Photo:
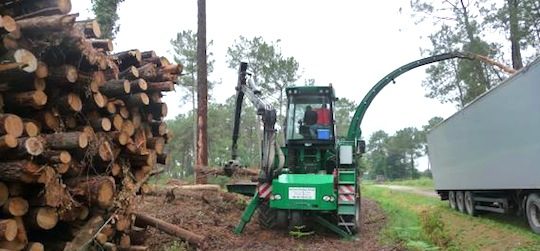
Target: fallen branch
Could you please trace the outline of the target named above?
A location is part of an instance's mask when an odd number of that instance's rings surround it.
[[[205,237],[192,232],[161,220],[145,214],[139,213],[133,213],[136,217],[135,221],[135,225],[139,227],[153,227],[166,233],[172,236],[178,237],[186,241],[191,244],[201,247],[205,238]]]

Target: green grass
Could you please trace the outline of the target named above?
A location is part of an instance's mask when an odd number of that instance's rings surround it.
[[[433,189],[434,187],[433,183],[433,179],[425,177],[424,177],[417,179],[399,180],[384,182],[387,184],[400,185],[404,186],[421,187],[419,188]]]
[[[446,201],[442,201],[438,199],[404,192],[392,191],[386,188],[364,185],[362,189],[362,194],[367,197],[378,202],[387,215],[388,219],[386,228],[382,232],[382,239],[392,243],[398,243],[410,250],[431,250],[435,248],[446,250],[476,250],[497,249],[520,250],[540,250],[540,237],[530,231],[524,219],[516,216],[493,214],[484,214],[479,217],[472,217],[458,212],[449,208]],[[502,240],[506,236],[514,236],[520,240],[507,239]]]
[[[422,230],[422,228],[419,215],[412,209],[407,206],[407,204],[412,202],[407,200],[411,197],[405,196],[397,196],[391,191],[387,189],[371,186],[363,186],[362,191],[363,196],[376,200],[381,206],[387,216],[387,221],[388,223],[382,233],[382,239],[385,244],[397,244],[406,248],[409,250],[437,250],[437,248],[427,237]],[[396,197],[402,198],[397,200]],[[429,199],[424,202],[429,202]]]

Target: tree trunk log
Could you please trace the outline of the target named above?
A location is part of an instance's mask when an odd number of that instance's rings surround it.
[[[100,38],[102,36],[100,26],[97,20],[92,19],[92,20],[77,21],[74,26],[79,30],[83,32],[86,38]]]
[[[44,251],[45,249],[43,244],[39,242],[29,242],[27,246],[26,251]]]
[[[49,134],[42,134],[47,144],[51,149],[60,150],[81,149],[86,148],[89,142],[88,135],[84,132],[61,132],[63,133]]]
[[[124,79],[130,80],[134,80],[139,78],[139,73],[136,67],[132,66],[129,67],[123,71],[119,73],[118,77]]]
[[[41,131],[40,125],[38,121],[25,119],[23,123],[24,123],[24,130],[23,135],[25,136],[34,137],[39,135]]]
[[[174,91],[174,82],[172,81],[167,81],[163,82],[148,82],[148,91],[158,91],[167,92]]]
[[[37,182],[37,181],[40,176],[39,172],[40,168],[39,166],[29,161],[25,160],[19,160],[21,161],[5,162],[0,162],[0,180],[11,182],[16,182],[33,183]]]
[[[76,196],[82,197],[85,201],[89,201],[92,205],[96,205],[104,209],[109,207],[113,201],[115,189],[115,183],[113,178],[108,176],[95,176],[91,177],[82,177],[72,178],[65,181],[69,191]]]
[[[136,217],[135,225],[142,227],[146,227],[148,226],[153,227],[173,236],[178,237],[190,243],[200,247],[203,243],[205,237],[192,232],[161,220],[141,213],[135,213]]]
[[[168,131],[166,123],[161,121],[153,121],[151,124],[152,130],[152,134],[156,136],[162,136],[166,134],[167,134]]]
[[[28,201],[21,197],[10,197],[3,206],[3,212],[8,215],[15,216],[21,216],[25,215],[28,211],[29,207]]]
[[[130,82],[131,84],[131,92],[133,93],[144,92],[148,89],[148,85],[147,82],[143,79],[137,79]]]
[[[60,15],[44,16],[40,16],[22,19],[18,20],[17,24],[22,31],[28,33],[39,33],[55,31],[60,31],[72,27],[75,22],[77,15]]]
[[[0,77],[6,80],[6,76],[20,76],[20,74],[31,73],[36,71],[38,63],[38,61],[34,55],[30,51],[23,49],[19,49],[15,50],[11,50],[1,57],[0,72]]]
[[[155,150],[157,154],[162,154],[164,153],[165,141],[162,137],[151,137],[153,138],[148,138],[146,144],[147,148]]]
[[[25,217],[25,222],[28,227],[36,229],[40,229],[49,230],[55,227],[58,222],[58,214],[56,209],[51,207],[40,207],[36,208],[32,208],[29,212]]]
[[[47,102],[47,95],[42,91],[30,91],[26,92],[16,93],[11,93],[5,96],[5,101],[6,105],[17,107],[29,107],[33,108],[38,109],[42,108]]]
[[[93,47],[98,49],[102,49],[105,51],[113,51],[113,44],[112,40],[108,39],[91,39],[90,42],[91,42]]]
[[[22,135],[24,127],[22,119],[16,115],[12,114],[1,114],[0,117],[0,135],[3,135],[8,134],[14,137],[19,137]]]
[[[130,93],[131,91],[131,86],[129,81],[124,79],[120,79],[122,80],[113,80],[107,81],[104,85],[99,88],[99,91],[106,95],[110,97],[122,96]]]
[[[150,103],[147,110],[151,115],[152,119],[156,120],[160,120],[168,115],[168,107],[166,103]]]
[[[71,65],[62,65],[64,66],[56,67],[50,67],[49,70],[49,75],[47,78],[47,80],[53,83],[64,84],[72,84],[76,82],[78,78],[78,73],[77,68]]]
[[[9,134],[2,136],[0,136],[0,152],[4,152],[8,150],[16,148],[18,145],[18,143],[17,138]]]
[[[72,160],[71,154],[67,151],[51,150],[47,150],[42,153],[41,156],[46,159],[49,163],[54,164],[61,163],[65,164],[69,164]]]
[[[4,220],[0,220],[0,238],[8,241],[12,241],[16,238],[17,234],[17,222],[13,219],[2,219]]]
[[[148,105],[150,102],[148,95],[145,93],[137,93],[132,95],[124,96],[122,97],[125,102],[126,102],[127,106],[132,107],[140,107]]]
[[[141,53],[139,50],[135,49],[131,50],[117,53],[113,55],[116,59],[117,62],[120,70],[122,71],[130,67],[131,66],[139,66],[142,59]]]

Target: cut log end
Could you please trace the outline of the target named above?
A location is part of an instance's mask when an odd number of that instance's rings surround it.
[[[32,217],[36,217],[33,219],[39,228],[47,230],[49,230],[55,227],[58,222],[58,214],[55,208],[48,207],[44,207],[42,208],[38,208],[35,213],[33,211]]]
[[[59,10],[62,14],[68,14],[71,10],[72,9],[71,0],[56,0],[57,5]]]
[[[40,132],[40,128],[39,127],[35,122],[29,121],[24,123],[24,130],[27,136],[33,137],[37,136]]]
[[[17,223],[15,220],[11,219],[3,219],[5,220],[0,220],[0,236],[4,239],[8,241],[13,241],[17,237],[18,229]]]
[[[32,95],[34,105],[37,106],[44,106],[47,102],[48,98],[44,91],[35,91],[33,97]]]
[[[67,99],[68,104],[70,109],[73,111],[78,112],[82,110],[82,102],[80,98],[77,94],[71,93],[69,93]]]
[[[42,142],[39,138],[35,137],[28,137],[24,142],[24,146],[26,150],[27,153],[33,156],[37,156],[44,152],[44,146]]]
[[[26,251],[44,251],[45,249],[43,244],[38,242],[32,242],[27,245]]]
[[[97,199],[98,203],[100,207],[105,208],[109,207],[113,200],[114,194],[114,183],[112,182],[105,182],[100,185],[99,189],[99,193]]]
[[[34,55],[31,52],[24,49],[18,49],[14,54],[14,58],[17,63],[22,63],[26,66],[21,69],[25,71],[31,73],[31,72],[35,72],[38,66],[38,61]]]
[[[17,138],[12,135],[8,134],[1,137],[0,138],[0,150],[6,150],[15,148],[19,145],[18,144]]]
[[[19,137],[23,134],[24,126],[23,122],[21,118],[15,115],[11,114],[3,114],[5,115],[0,115],[0,132],[11,135],[15,137]]]
[[[17,30],[17,25],[15,20],[11,17],[6,15],[7,16],[2,16],[1,19],[2,25],[4,29],[8,32],[12,32],[16,30]]]
[[[28,211],[29,207],[28,201],[20,197],[13,197],[8,199],[7,203],[6,204],[5,203],[3,208],[4,212],[14,216],[21,216],[25,215]]]

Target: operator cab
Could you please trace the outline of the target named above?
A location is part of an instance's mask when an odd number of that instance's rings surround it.
[[[332,86],[324,87],[303,86],[305,87],[290,87],[286,89],[288,103],[287,110],[287,114],[285,126],[287,144],[303,144],[307,143],[318,144],[334,144],[334,138],[335,132],[334,128],[333,105],[335,98]]]

